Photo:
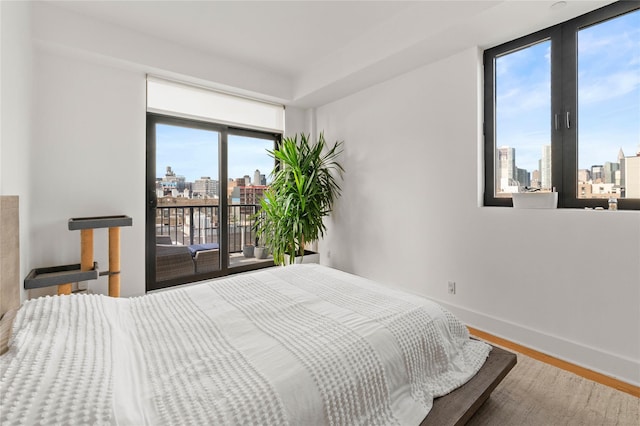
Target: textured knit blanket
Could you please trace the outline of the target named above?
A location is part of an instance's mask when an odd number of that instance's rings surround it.
[[[296,265],[241,275],[130,299],[117,299],[96,295],[55,296],[26,301],[17,315],[8,352],[0,358],[0,424],[5,425],[29,425],[33,424],[210,425],[418,425],[431,409],[434,397],[444,395],[465,383],[479,370],[489,353],[489,345],[469,339],[467,328],[446,309],[426,299],[386,288],[371,281],[319,265]]]

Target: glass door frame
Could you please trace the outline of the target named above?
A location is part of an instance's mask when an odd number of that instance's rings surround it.
[[[206,121],[176,117],[151,112],[147,112],[146,123],[146,169],[145,222],[145,286],[147,292],[164,288],[256,269],[273,266],[273,261],[258,262],[231,268],[229,264],[229,201],[227,196],[228,188],[228,139],[230,135],[273,140],[274,148],[279,146],[282,135],[278,133],[271,133],[234,127]],[[218,217],[218,232],[220,256],[220,269],[215,271],[167,280],[159,283],[156,280],[156,210],[158,202],[156,192],[156,124],[163,124],[192,129],[197,129],[215,132],[219,134],[218,148],[219,192]]]

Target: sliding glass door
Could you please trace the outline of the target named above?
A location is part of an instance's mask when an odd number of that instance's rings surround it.
[[[146,263],[147,291],[272,265],[271,257],[256,258],[254,250],[256,243],[255,221],[261,197],[268,186],[268,177],[274,164],[266,150],[273,150],[280,135],[231,128],[222,125],[149,113],[147,117],[147,174]]]
[[[259,262],[268,261],[272,263],[272,257],[267,254],[259,254],[255,250],[260,244],[257,238],[256,229],[256,214],[259,210],[259,205],[265,191],[268,187],[271,172],[274,162],[272,158],[268,156],[267,150],[274,150],[274,141],[236,132],[229,135],[228,140],[228,206],[229,264],[231,268],[249,265]]]

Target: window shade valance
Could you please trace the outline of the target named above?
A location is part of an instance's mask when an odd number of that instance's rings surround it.
[[[284,106],[276,104],[223,93],[201,87],[176,82],[155,77],[147,76],[147,111],[186,118],[201,119],[218,123],[252,129],[284,133]]]

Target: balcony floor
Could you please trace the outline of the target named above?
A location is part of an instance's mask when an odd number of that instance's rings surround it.
[[[231,253],[229,257],[229,267],[232,268],[236,267],[243,266],[270,261],[273,263],[273,258],[270,254],[267,258],[262,259],[258,259],[254,257],[247,258],[241,253]]]

